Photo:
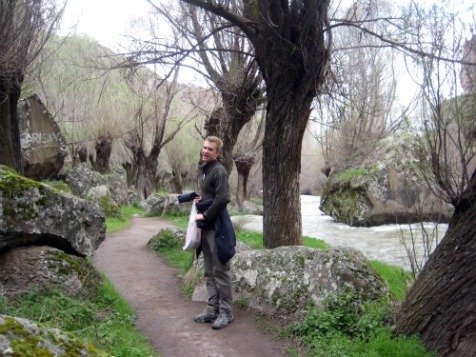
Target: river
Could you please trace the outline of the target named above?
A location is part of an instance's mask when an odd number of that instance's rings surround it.
[[[352,227],[345,224],[335,222],[331,217],[324,214],[319,210],[320,196],[301,196],[303,235],[321,239],[332,246],[351,247],[360,250],[366,257],[386,262],[410,270],[410,263],[403,243],[402,235],[408,246],[412,246],[412,232],[415,239],[415,247],[420,258],[424,249],[421,238],[422,232],[421,224],[403,225],[385,225],[374,227]],[[262,217],[255,215],[234,216],[232,220],[244,229],[262,232]],[[440,224],[436,226],[432,223],[424,223],[424,227],[429,231],[436,230],[438,239],[440,241],[447,229],[447,224]],[[430,250],[434,250],[434,243]]]

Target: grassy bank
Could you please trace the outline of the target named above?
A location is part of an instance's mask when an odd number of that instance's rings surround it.
[[[86,344],[91,344],[104,351],[119,357],[136,357],[157,356],[155,352],[150,349],[145,337],[138,333],[134,327],[134,317],[131,309],[126,302],[117,292],[110,281],[106,280],[97,296],[80,299],[75,299],[58,292],[45,294],[37,293],[31,293],[15,299],[8,299],[0,296],[0,313],[10,315],[27,318],[71,333]]]
[[[302,321],[280,331],[280,335],[295,340],[297,347],[290,351],[291,354],[329,357],[334,356],[392,356],[410,357],[431,356],[417,338],[393,335],[388,324],[392,316],[391,301],[386,299],[379,302],[360,301],[351,291],[338,295],[329,297],[325,304],[325,310],[310,309]],[[400,302],[404,299],[406,290],[411,281],[411,274],[398,267],[379,261],[373,260],[368,262],[387,284],[392,299]],[[157,242],[162,241],[158,246],[163,245],[156,250],[170,263],[184,272],[192,265],[193,253],[181,251],[182,242],[180,238],[172,238],[172,234],[164,239],[156,236]],[[237,230],[236,235],[238,240],[254,249],[263,249],[263,238],[261,233],[241,230]],[[310,237],[303,237],[303,245],[309,247],[317,249],[328,249],[329,245],[323,241]],[[188,217],[169,217],[170,221],[181,228],[186,229],[188,222]]]
[[[120,206],[120,215],[106,217],[106,233],[109,234],[119,231],[127,227],[130,223],[132,219],[135,214],[143,215],[145,214],[145,210],[139,207],[129,206]]]

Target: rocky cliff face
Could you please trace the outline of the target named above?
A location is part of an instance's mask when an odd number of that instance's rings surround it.
[[[36,94],[30,97],[22,100],[18,103],[18,112],[19,116],[22,152],[25,163],[24,168],[26,176],[32,178],[39,180],[48,179],[54,179],[62,169],[67,152],[66,147],[61,131],[51,115]]]
[[[433,220],[442,222],[448,221],[451,216],[451,210],[449,205],[435,195],[419,172],[419,163],[408,141],[404,137],[385,140],[370,158],[366,160],[362,166],[333,173],[325,185],[322,193],[321,210],[332,217],[337,221],[356,226],[368,226],[395,223],[404,223]]]

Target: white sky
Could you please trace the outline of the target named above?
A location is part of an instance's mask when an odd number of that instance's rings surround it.
[[[146,18],[151,8],[150,4],[143,0],[130,1],[120,0],[68,0],[61,24],[60,34],[71,34],[86,35],[95,39],[102,44],[114,50],[120,47],[120,44],[125,42],[127,35],[133,35],[137,32],[138,26],[134,26],[133,21],[139,18]]]
[[[123,50],[127,43],[127,36],[140,37],[140,26],[136,23],[139,18],[146,19],[149,13],[152,9],[151,5],[145,0],[128,1],[124,0],[67,0],[66,9],[61,24],[60,32],[62,35],[71,34],[86,35],[95,39],[103,45],[108,47],[113,50],[119,51]],[[469,23],[475,23],[474,15],[476,0],[453,0],[452,3],[454,7],[465,19]],[[190,70],[184,70],[181,74],[181,81],[188,82],[201,80],[198,75]],[[399,97],[409,97],[407,98],[401,98],[403,102],[409,101],[412,93],[400,90]],[[419,4],[424,3],[430,4],[439,0],[420,0]],[[340,2],[342,7],[352,0],[335,0]]]

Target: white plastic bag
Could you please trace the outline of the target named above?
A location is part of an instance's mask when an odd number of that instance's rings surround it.
[[[185,243],[182,250],[193,250],[197,249],[200,245],[201,239],[201,229],[197,227],[195,219],[197,212],[195,204],[193,202],[190,214],[189,221],[187,229]]]

